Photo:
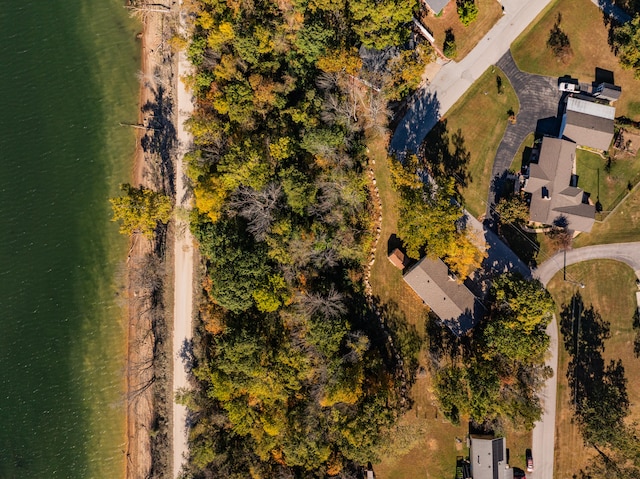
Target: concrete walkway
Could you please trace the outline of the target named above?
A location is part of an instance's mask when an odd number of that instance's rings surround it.
[[[483,72],[490,66],[495,64],[508,51],[511,44],[517,37],[552,0],[503,0],[504,15],[466,57],[460,62],[450,62],[444,65],[429,85],[415,94],[404,117],[396,129],[390,144],[390,150],[400,153],[407,151],[416,152],[426,135]]]
[[[497,61],[497,66],[504,72],[517,94],[520,106],[516,124],[508,124],[507,128],[497,151],[492,171],[492,185],[488,195],[486,218],[492,217],[490,208],[496,201],[496,192],[500,191],[504,182],[504,176],[522,143],[529,134],[536,132],[554,136],[558,135],[560,124],[559,108],[562,95],[558,88],[558,79],[534,74],[526,73],[519,70],[514,61],[510,50]]]
[[[569,250],[566,253],[566,264],[569,265],[585,261],[599,259],[609,259],[619,261],[627,264],[633,269],[637,277],[640,278],[640,242],[632,242],[628,243],[622,243],[598,245]],[[564,254],[562,251],[557,253],[552,257],[538,266],[533,272],[533,276],[541,281],[545,286],[557,272],[563,269],[564,265]]]

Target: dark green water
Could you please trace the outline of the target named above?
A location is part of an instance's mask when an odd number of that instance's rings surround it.
[[[120,293],[127,243],[111,220],[107,198],[116,194],[119,182],[128,181],[135,141],[132,133],[117,122],[136,122],[137,112],[139,49],[134,33],[141,27],[129,18],[121,0],[1,0],[0,5],[0,243],[0,478],[119,478],[124,474],[124,304]]]

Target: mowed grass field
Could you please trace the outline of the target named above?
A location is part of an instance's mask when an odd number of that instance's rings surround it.
[[[635,295],[636,289],[634,272],[626,265],[612,260],[600,260],[581,263],[567,267],[567,277],[574,281],[583,282],[586,288],[581,289],[575,284],[564,282],[561,271],[549,283],[548,288],[556,302],[558,318],[562,305],[569,305],[574,294],[579,293],[587,309],[591,304],[610,325],[611,337],[605,341],[605,350],[603,356],[606,362],[613,359],[621,359],[625,370],[625,376],[628,380],[627,391],[631,405],[629,420],[640,420],[640,384],[637,380],[640,375],[640,359],[634,358],[633,345],[635,334],[632,327],[634,310],[636,306]],[[587,464],[588,459],[596,454],[594,449],[585,445],[580,432],[573,422],[573,407],[571,399],[572,385],[567,382],[567,370],[571,352],[564,351],[563,340],[560,334],[559,343],[558,395],[557,403],[556,429],[555,478],[570,478]]]
[[[516,93],[504,73],[498,67],[490,67],[483,74],[448,112],[442,121],[446,121],[449,135],[453,135],[459,128],[464,139],[464,145],[471,155],[467,170],[470,184],[462,192],[466,208],[476,217],[484,214],[491,178],[491,173],[496,153],[508,123],[508,110],[512,109],[516,115],[520,107]],[[501,77],[503,93],[498,93],[497,76]],[[426,143],[431,139],[427,134]]]
[[[430,12],[423,11],[421,19],[423,23],[433,35],[439,48],[442,50],[445,38],[445,33],[448,29],[452,30],[455,40],[457,48],[457,54],[454,60],[459,61],[466,56],[502,16],[502,9],[498,1],[492,0],[476,0],[475,2],[478,7],[478,17],[466,27],[462,24],[457,13],[456,2],[449,2],[442,12],[440,16],[436,17]]]
[[[547,7],[511,45],[512,54],[519,68],[524,71],[551,76],[559,76],[569,75],[583,82],[590,83],[595,80],[595,69],[599,68],[613,72],[615,84],[622,87],[622,95],[616,103],[616,116],[626,116],[635,120],[640,120],[640,81],[634,79],[632,70],[623,70],[608,43],[608,27],[604,25],[601,11],[589,0],[556,0]],[[566,63],[558,60],[546,46],[550,31],[556,21],[558,14],[561,14],[560,28],[568,35],[573,55]]]

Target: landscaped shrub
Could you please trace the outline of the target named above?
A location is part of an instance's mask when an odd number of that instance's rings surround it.
[[[457,5],[457,10],[460,20],[463,25],[467,26],[477,18],[478,13],[478,9],[473,0],[458,0]]]
[[[455,58],[457,54],[457,46],[455,41],[455,37],[451,28],[450,28],[445,31],[445,37],[443,47],[443,52],[446,57],[451,58]]]
[[[562,61],[565,63],[570,59],[573,53],[570,45],[570,41],[567,35],[560,27],[561,20],[562,16],[559,12],[556,21],[553,27],[550,31],[549,37],[547,43],[547,47],[551,49],[554,55],[557,59]]]

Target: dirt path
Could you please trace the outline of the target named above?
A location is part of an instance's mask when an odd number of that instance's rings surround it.
[[[173,343],[173,391],[188,387],[188,372],[183,353],[190,348],[192,332],[193,298],[193,264],[194,260],[193,247],[193,240],[187,221],[178,218],[175,230],[176,232],[174,254],[174,320]],[[191,135],[185,130],[184,123],[190,116],[194,106],[192,97],[181,80],[190,70],[190,65],[183,50],[177,54],[177,121],[178,157],[176,163],[176,207],[190,209],[190,195],[184,174],[183,161],[184,154],[191,146]],[[185,407],[174,402],[173,409],[173,476],[177,478],[188,451],[187,411]],[[186,20],[186,13],[180,12],[180,27],[184,32]]]

